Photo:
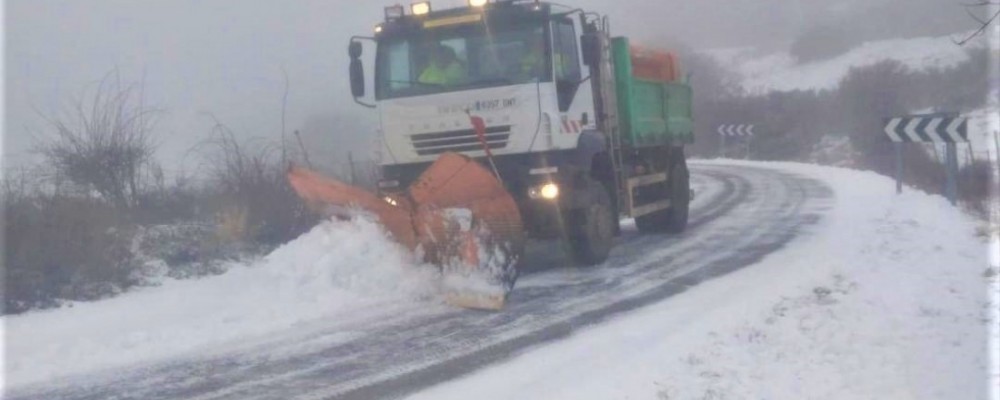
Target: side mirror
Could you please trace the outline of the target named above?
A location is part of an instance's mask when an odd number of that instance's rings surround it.
[[[585,34],[581,36],[581,42],[582,56],[584,64],[589,67],[594,67],[600,65],[601,55],[601,46],[598,34]]]
[[[363,48],[361,42],[353,41],[349,43],[349,55],[352,60],[358,59],[362,56],[363,52]]]
[[[350,65],[350,72],[351,90],[353,97],[358,98],[365,96],[365,78],[363,64],[359,58],[352,58]]]

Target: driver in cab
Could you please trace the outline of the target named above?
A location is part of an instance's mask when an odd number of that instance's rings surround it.
[[[545,42],[542,35],[533,35],[525,41],[525,47],[527,50],[520,60],[519,65],[519,74],[523,79],[530,80],[539,79],[545,76],[546,68],[546,49]],[[563,66],[563,60],[561,54],[552,54],[552,59],[555,69],[557,79],[562,78]]]
[[[418,78],[418,82],[425,84],[445,86],[454,86],[464,83],[466,79],[466,71],[464,67],[458,59],[455,52],[451,47],[443,45],[439,45],[433,48],[431,55],[431,61]]]

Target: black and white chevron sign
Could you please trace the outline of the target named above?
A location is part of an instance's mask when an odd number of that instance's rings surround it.
[[[909,142],[942,143],[961,143],[968,142],[968,118],[951,116],[929,116],[912,116],[892,118],[886,121],[885,132],[891,141],[896,143]]]
[[[723,136],[730,136],[734,137],[739,136],[754,136],[754,125],[740,124],[730,124],[728,125],[720,125],[717,130],[718,133]]]

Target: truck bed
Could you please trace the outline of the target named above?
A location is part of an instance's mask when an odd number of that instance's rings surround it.
[[[692,87],[674,74],[672,78],[666,76],[656,79],[635,76],[632,61],[632,48],[627,38],[621,37],[612,40],[612,50],[615,67],[618,108],[623,145],[636,148],[667,145],[688,144],[693,142],[692,99]],[[675,71],[674,66],[670,65],[668,70]]]

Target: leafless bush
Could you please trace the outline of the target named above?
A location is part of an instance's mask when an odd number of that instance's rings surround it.
[[[156,112],[144,105],[143,86],[134,84],[123,85],[117,73],[113,71],[101,80],[92,94],[76,101],[71,112],[61,115],[45,117],[53,129],[51,139],[38,148],[56,175],[84,188],[95,191],[121,209],[130,209],[136,205],[149,170],[152,165],[155,148],[152,136]]]
[[[298,236],[315,223],[315,216],[310,214],[288,184],[285,175],[287,168],[282,162],[283,154],[278,148],[259,141],[241,141],[233,131],[217,120],[210,138],[198,148],[204,159],[208,173],[219,196],[216,211],[222,236],[238,241],[247,241],[268,246],[283,243]]]

